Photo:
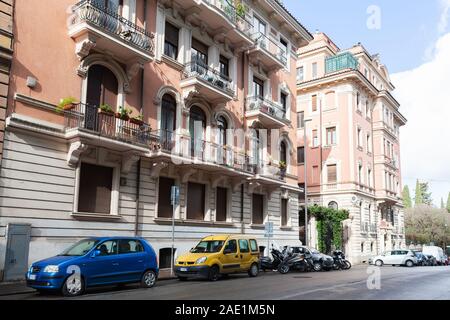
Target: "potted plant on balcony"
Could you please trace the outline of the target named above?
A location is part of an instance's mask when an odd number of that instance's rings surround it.
[[[114,111],[112,107],[110,105],[106,104],[102,104],[101,106],[100,104],[99,111],[97,112],[102,113],[108,115],[114,115]]]
[[[139,114],[139,115],[131,117],[130,120],[131,123],[134,124],[139,125],[137,126],[142,126],[144,123],[143,118],[145,117],[141,114]]]
[[[119,108],[119,112],[116,113],[116,118],[120,119],[121,120],[127,121],[131,118],[129,116],[132,112],[132,110],[128,108],[120,106]]]
[[[279,161],[280,176],[283,177],[286,175],[287,167],[287,166],[286,162],[282,161]]]
[[[56,108],[56,110],[57,112],[66,111],[72,110],[77,104],[79,104],[75,98],[73,97],[67,97],[61,99]]]

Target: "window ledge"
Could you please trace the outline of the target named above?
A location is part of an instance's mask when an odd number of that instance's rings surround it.
[[[174,68],[180,71],[183,71],[185,66],[176,60],[168,56],[163,54],[161,57],[161,60],[165,63]]]
[[[234,227],[235,227],[235,224],[231,222],[225,222],[209,221],[193,220],[175,219],[175,225],[197,226],[199,225],[210,226]],[[154,222],[160,224],[172,224],[172,219],[170,218],[156,218],[155,217]]]
[[[293,229],[293,227],[291,226],[282,226],[281,225],[280,230],[285,231],[292,231]]]
[[[92,213],[88,213],[72,212],[71,217],[77,220],[96,221],[121,221],[122,217],[119,215],[106,214]]]
[[[251,223],[250,228],[255,229],[265,229],[265,225],[263,224],[252,224]]]

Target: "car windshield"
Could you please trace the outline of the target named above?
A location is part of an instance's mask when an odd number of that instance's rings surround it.
[[[196,247],[191,250],[192,253],[214,253],[218,252],[222,249],[224,242],[225,241],[219,240],[221,241],[218,240],[214,241],[201,241]]]
[[[94,239],[86,239],[78,242],[67,249],[58,256],[82,256],[89,252],[99,241]]]

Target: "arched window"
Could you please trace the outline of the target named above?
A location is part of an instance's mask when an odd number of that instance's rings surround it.
[[[225,146],[227,145],[227,133],[228,125],[227,121],[223,116],[219,116],[217,120],[218,149],[218,162],[221,164],[227,163]]]
[[[332,201],[328,204],[328,208],[336,210],[338,210],[338,203],[334,201]]]
[[[206,116],[204,112],[201,108],[197,106],[193,106],[190,110],[190,114],[189,127],[191,139],[191,155],[202,158],[203,154],[203,142],[205,138],[206,124]]]
[[[176,130],[176,101],[174,97],[169,94],[165,94],[162,99],[161,106],[161,127],[160,125],[161,130],[160,135],[161,141],[161,145],[164,150],[172,150],[174,137],[174,133]]]
[[[101,65],[94,65],[89,68],[88,75],[86,102],[90,106],[99,106],[105,104],[110,105],[114,110],[117,108],[118,90],[118,81],[116,77],[113,72],[109,69]]]
[[[287,164],[287,147],[285,141],[282,141],[280,144],[280,162],[284,162],[284,164]]]

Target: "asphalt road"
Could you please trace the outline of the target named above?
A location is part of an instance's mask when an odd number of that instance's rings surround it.
[[[213,283],[201,280],[193,280],[182,282],[175,280],[160,281],[153,289],[142,289],[135,285],[128,285],[124,287],[112,287],[89,290],[86,295],[70,299],[120,300],[126,299],[141,300],[257,300],[261,299],[278,300],[336,299],[341,300],[391,300],[395,299],[430,300],[450,300],[450,267],[416,267],[412,268],[400,267],[386,267],[379,268],[380,274],[379,280],[380,287],[369,290],[367,283],[369,275],[367,266],[357,266],[347,271],[336,271],[313,273],[292,273],[285,275],[270,272],[262,273],[256,278],[250,278],[245,275],[235,275]],[[30,293],[0,297],[0,299],[33,299],[65,299],[58,295],[43,295],[36,293]],[[377,278],[369,283],[376,287]]]

